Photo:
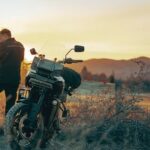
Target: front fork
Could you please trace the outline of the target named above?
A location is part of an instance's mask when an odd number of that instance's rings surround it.
[[[59,118],[55,118],[58,117],[58,111],[60,103],[59,100],[55,99],[57,100],[53,100],[52,103],[52,108],[50,113],[51,113],[49,118],[48,125],[48,130],[50,131],[53,126],[54,121]]]
[[[59,110],[63,111],[62,112],[62,116],[63,118],[67,118],[70,113],[69,111],[65,106],[63,102],[60,101],[62,100],[57,99],[55,100],[53,100],[52,104],[53,106],[52,107],[51,114],[49,118],[48,129],[50,131],[54,124],[55,123],[56,123],[55,126],[56,124],[55,128],[56,130],[60,130],[60,126],[59,125],[61,124],[57,123],[60,121],[59,118],[60,120],[59,115]],[[62,108],[61,106],[62,104]]]
[[[41,110],[41,109],[43,105],[44,100],[47,92],[47,89],[43,89],[43,91],[39,99],[38,103],[32,103],[31,101],[30,107],[32,108],[29,109],[28,116],[28,120],[30,124],[30,126],[34,128],[36,124],[37,115],[38,115]],[[30,98],[29,96],[29,99],[32,98],[32,94]]]
[[[39,99],[38,103],[31,103],[30,106],[31,108],[29,109],[28,118],[29,123],[31,128],[36,128],[36,122],[37,116],[41,110],[41,109],[43,105],[43,104],[47,91],[48,90],[44,89]],[[60,103],[59,100],[55,99],[57,100],[53,100],[52,103],[52,108],[51,110],[49,119],[48,124],[48,129],[49,131],[52,127],[55,120],[57,116],[58,111]],[[32,95],[31,96],[32,98]]]
[[[28,115],[29,126],[32,128],[36,128],[36,122],[37,116],[41,110],[41,109],[43,105],[44,100],[47,93],[47,89],[43,89],[43,91],[39,99],[38,103],[33,103],[31,102],[29,110]],[[68,113],[68,111],[62,102],[58,99],[56,99],[52,101],[52,107],[48,121],[47,129],[50,131],[53,126],[54,121],[57,119],[59,111],[58,113],[58,109],[61,109],[60,104],[61,106],[61,102],[63,105],[63,110],[62,108],[63,114],[63,115],[61,116],[66,117]],[[30,96],[31,96],[30,98],[29,96],[29,100],[31,97],[32,99],[32,92]]]

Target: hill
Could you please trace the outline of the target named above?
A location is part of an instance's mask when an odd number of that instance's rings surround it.
[[[92,59],[84,61],[85,62],[75,64],[67,65],[66,66],[74,69],[78,72],[81,72],[82,68],[85,66],[87,67],[89,71],[93,74],[97,74],[104,73],[107,75],[113,74],[111,73],[114,72],[116,77],[118,78],[125,79],[131,75],[132,74],[134,74],[139,71],[139,66],[138,62],[143,62],[145,66],[144,67],[146,68],[144,68],[146,72],[146,75],[149,79],[150,73],[150,58],[148,57],[137,57],[139,58],[135,58],[126,60],[122,60],[104,59]]]

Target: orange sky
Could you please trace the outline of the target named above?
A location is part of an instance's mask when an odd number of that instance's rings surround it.
[[[76,44],[81,44],[85,46],[86,50],[84,53],[77,54],[73,53],[71,55],[72,57],[77,58],[87,59],[92,58],[103,58],[126,59],[134,57],[142,56],[146,56],[150,57],[150,0],[105,0],[107,1],[95,0],[90,1],[84,0],[78,0],[74,1],[66,0],[31,0],[33,1],[27,0],[16,0],[10,1],[6,0],[1,3],[0,16],[0,28],[6,27],[12,30],[13,34],[17,39],[23,43],[27,50],[34,47],[42,53],[44,53],[50,58],[58,57],[59,59],[63,58],[67,50],[71,48]],[[27,54],[27,55],[29,59],[29,54]]]

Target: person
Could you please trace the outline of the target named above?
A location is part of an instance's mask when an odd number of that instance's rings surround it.
[[[7,113],[9,110],[14,104],[16,100],[17,92],[18,87],[20,82],[20,74],[21,62],[23,61],[24,57],[24,49],[23,45],[19,42],[14,39],[16,38],[12,38],[11,31],[7,29],[2,29],[0,32],[0,92],[5,91],[6,101],[5,113]]]

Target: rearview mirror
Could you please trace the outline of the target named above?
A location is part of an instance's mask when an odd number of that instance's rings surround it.
[[[84,52],[84,46],[75,45],[74,50],[76,52]]]
[[[36,55],[37,53],[35,49],[36,48],[32,48],[31,50],[30,48],[30,52],[32,55]]]

